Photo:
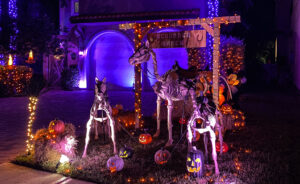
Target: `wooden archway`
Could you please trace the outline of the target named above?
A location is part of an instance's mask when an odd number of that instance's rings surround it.
[[[144,38],[152,28],[159,28],[159,29],[168,27],[189,26],[194,26],[199,25],[203,27],[214,39],[213,46],[213,87],[212,85],[213,93],[213,100],[216,105],[218,105],[219,97],[219,70],[220,62],[219,64],[220,56],[220,28],[221,24],[237,23],[241,22],[241,17],[236,15],[234,16],[217,17],[209,18],[200,18],[184,20],[168,21],[163,20],[154,22],[142,23],[127,23],[118,25],[120,30],[126,30],[133,29],[135,37],[134,40],[136,50],[141,44],[142,38]],[[135,104],[136,128],[140,127],[141,129],[143,126],[141,111],[141,64],[139,64],[134,67],[135,75]]]

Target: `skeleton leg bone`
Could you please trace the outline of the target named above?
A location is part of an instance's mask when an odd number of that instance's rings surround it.
[[[108,118],[109,119],[110,127],[110,131],[111,129],[110,133],[113,144],[114,154],[117,154],[117,151],[115,137],[115,131],[114,124],[115,124],[111,115],[109,111],[107,110],[105,110]]]
[[[91,115],[90,118],[87,123],[86,128],[87,128],[86,132],[85,143],[84,151],[82,157],[85,158],[86,156],[87,149],[89,142],[90,138],[90,134],[91,126],[93,121],[93,117]]]
[[[170,100],[168,100],[168,107],[167,105],[168,111],[168,119],[167,117],[168,121],[168,129],[169,137],[168,141],[165,146],[171,146],[173,142],[172,133],[172,116],[173,102]]]
[[[157,128],[156,132],[153,137],[154,137],[154,138],[159,136],[160,134],[160,125],[161,117],[160,112],[161,100],[162,102],[161,97],[157,96]]]

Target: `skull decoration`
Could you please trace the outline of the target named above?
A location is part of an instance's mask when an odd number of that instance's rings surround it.
[[[134,152],[135,151],[131,148],[126,146],[124,147],[122,147],[119,151],[119,157],[124,158],[124,159],[131,158]]]
[[[186,165],[188,172],[194,177],[198,177],[198,178],[203,176],[204,170],[204,159],[202,151],[198,150],[193,150],[189,152],[188,152],[187,156],[187,160]]]
[[[161,165],[167,163],[167,162],[170,158],[171,157],[171,153],[169,151],[162,148],[163,149],[158,150],[155,154],[154,157],[154,161],[155,159],[156,164],[160,164]]]
[[[122,170],[124,166],[124,162],[123,159],[116,155],[114,156],[109,158],[107,162],[107,169],[109,169],[111,173],[115,172],[120,171]]]
[[[148,144],[152,142],[152,136],[150,134],[146,133],[145,134],[141,134],[139,137],[139,142],[142,144]]]

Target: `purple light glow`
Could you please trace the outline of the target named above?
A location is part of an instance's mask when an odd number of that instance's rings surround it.
[[[107,79],[108,87],[110,90],[131,89],[134,81],[134,68],[128,63],[128,59],[134,52],[133,48],[133,44],[126,36],[119,32],[113,31],[106,31],[98,34],[91,40],[87,47],[83,70],[81,72],[81,79],[80,86],[92,88],[94,85],[94,80],[96,76],[100,79],[106,77]]]

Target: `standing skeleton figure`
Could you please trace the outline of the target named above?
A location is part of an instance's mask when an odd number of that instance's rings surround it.
[[[108,119],[110,127],[110,133],[113,144],[114,150],[114,154],[118,153],[117,152],[115,138],[115,134],[114,123],[115,125],[112,115],[112,109],[106,98],[106,80],[104,77],[103,81],[99,81],[97,77],[96,76],[95,83],[96,81],[95,90],[95,96],[93,104],[90,111],[90,117],[87,123],[86,127],[87,129],[86,134],[84,151],[82,157],[86,157],[86,154],[88,145],[90,138],[90,132],[92,125],[93,121],[96,125],[95,126],[96,138],[98,137],[97,128],[97,121],[102,122]],[[106,117],[99,118],[97,117],[98,113],[98,110],[102,110],[106,113]]]
[[[160,133],[160,123],[161,119],[160,114],[160,108],[162,99],[167,100],[168,104],[167,106],[168,112],[167,122],[168,124],[168,132],[169,134],[168,141],[165,146],[169,146],[173,144],[172,131],[172,117],[173,101],[180,101],[184,100],[188,96],[190,96],[192,101],[193,107],[195,110],[197,107],[195,89],[195,79],[199,78],[199,73],[195,70],[185,70],[179,67],[177,63],[173,66],[173,69],[169,70],[162,76],[158,75],[157,66],[156,55],[153,50],[149,48],[145,45],[141,46],[129,59],[129,64],[134,65],[149,61],[150,55],[151,55],[153,60],[154,72],[155,78],[156,76],[157,81],[153,87],[154,91],[157,95],[157,130],[154,137],[158,137]],[[207,82],[203,83],[204,93],[207,89]],[[187,74],[184,77],[183,74]]]
[[[208,104],[204,102],[199,104],[197,108],[196,108],[188,121],[187,127],[188,133],[187,132],[188,142],[188,148],[189,150],[193,149],[192,146],[192,141],[193,135],[192,131],[196,131],[201,134],[204,134],[204,138],[205,154],[205,158],[208,158],[207,139],[207,135],[205,135],[209,132],[212,149],[212,157],[214,161],[215,169],[215,174],[219,175],[219,170],[217,160],[216,144],[216,140],[215,129],[217,129],[219,133],[220,148],[221,147],[222,148],[223,139],[221,131],[222,127],[219,122],[216,118],[216,114],[219,114],[218,110],[215,111],[217,112],[212,112]],[[202,127],[200,128],[196,128],[196,125],[195,120],[197,119],[201,119],[203,120]],[[221,152],[222,154],[222,150],[221,148]]]

